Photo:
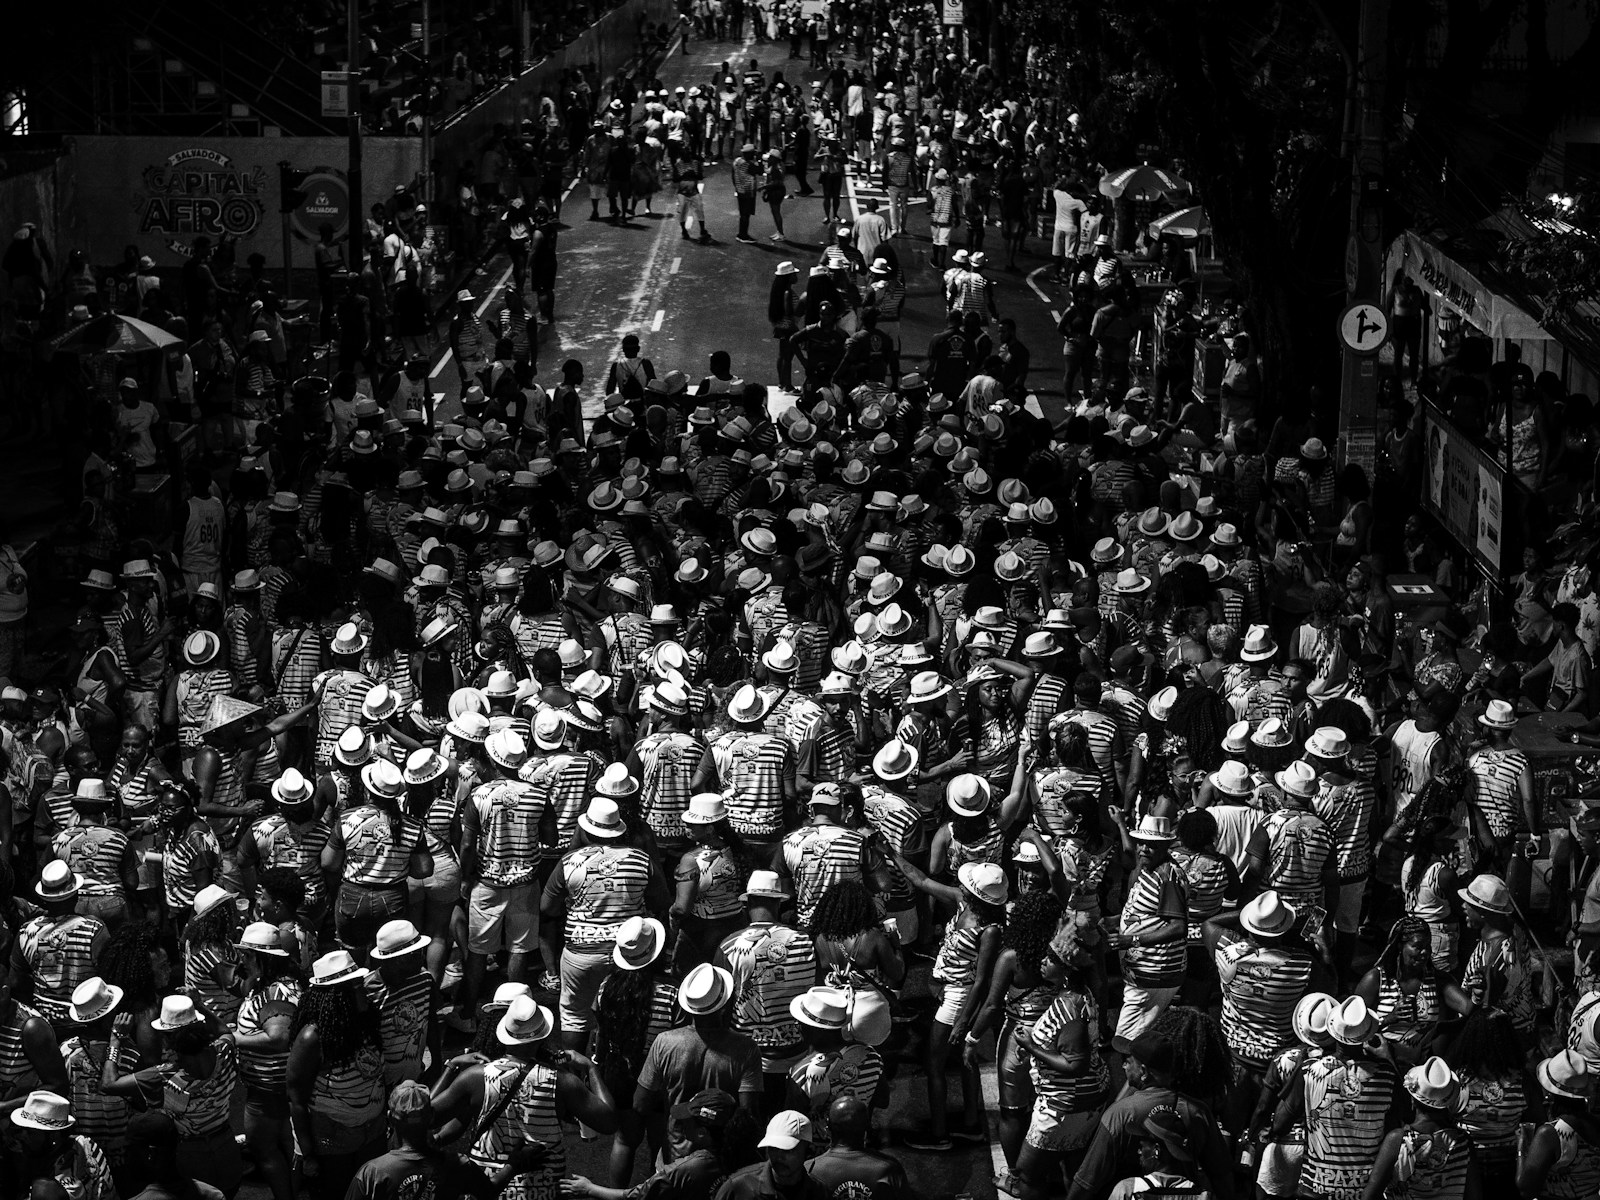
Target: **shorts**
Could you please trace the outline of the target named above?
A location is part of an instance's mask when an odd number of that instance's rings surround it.
[[[1362,903],[1368,880],[1368,876],[1364,875],[1357,879],[1341,882],[1339,886],[1337,904],[1334,914],[1334,928],[1338,933],[1353,934],[1359,932]]]
[[[460,871],[459,864],[449,852],[434,855],[432,872],[427,879],[408,879],[409,902],[414,915],[425,917],[427,913],[453,908],[460,901]]]
[[[949,246],[952,227],[948,225],[935,224],[931,226],[932,244],[936,246]]]
[[[287,1094],[281,1091],[276,1092],[246,1084],[244,1107],[246,1114],[262,1119],[286,1120],[290,1117]]]
[[[468,951],[482,955],[492,954],[503,946],[512,953],[529,953],[537,947],[538,917],[538,887],[533,882],[507,887],[479,882],[472,886],[468,903]]]
[[[1054,228],[1052,239],[1052,257],[1077,259],[1079,247],[1079,230],[1075,228],[1066,229]]]
[[[594,201],[606,198],[606,183],[587,183],[589,200]]]
[[[953,1028],[970,989],[970,985],[944,984],[942,997],[934,1020]]]
[[[596,947],[566,947],[562,952],[559,965],[560,985],[559,1013],[562,1031],[586,1033],[592,1027],[594,999],[606,977],[615,969],[611,943]]]
[[[1088,1112],[1072,1113],[1059,1112],[1043,1099],[1035,1100],[1025,1142],[1028,1147],[1055,1153],[1067,1153],[1085,1148],[1093,1138],[1099,1126],[1103,1106]]]
[[[1262,1147],[1256,1180],[1257,1186],[1269,1196],[1289,1197],[1297,1194],[1300,1177],[1306,1149],[1304,1143],[1292,1143],[1286,1142],[1269,1144]]]
[[[1114,1035],[1115,1042],[1119,1047],[1132,1042],[1149,1028],[1174,1000],[1179,989],[1175,987],[1141,987],[1124,978],[1123,1001]]]
[[[403,885],[371,887],[346,881],[340,887],[335,910],[335,930],[338,941],[348,949],[366,951],[372,946],[378,930],[383,924],[405,914],[406,891]]]

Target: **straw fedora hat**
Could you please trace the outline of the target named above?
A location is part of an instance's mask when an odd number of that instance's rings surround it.
[[[963,773],[952,778],[946,788],[946,802],[951,811],[962,817],[976,817],[987,811],[992,799],[992,789],[988,781],[982,777],[971,773]]]
[[[334,950],[323,955],[314,962],[309,983],[313,987],[332,987],[354,981],[364,980],[371,972],[358,965],[347,950]]]
[[[907,778],[917,767],[919,756],[917,750],[898,738],[894,738],[885,743],[874,756],[872,765],[874,774],[889,783]]]
[[[1008,887],[1003,868],[993,863],[965,863],[958,869],[957,876],[960,886],[971,895],[983,902],[993,905],[1003,905],[1008,897]]]
[[[98,1020],[114,1011],[124,997],[124,989],[108,983],[102,977],[94,976],[83,981],[73,990],[69,1006],[69,1012],[73,1021],[82,1024],[88,1024]]]
[[[615,966],[626,971],[641,970],[657,960],[666,944],[666,929],[660,921],[647,916],[634,916],[623,922],[616,932],[612,956]]]
[[[1359,996],[1352,996],[1330,1008],[1328,1019],[1328,1028],[1333,1039],[1341,1043],[1354,1046],[1363,1044],[1377,1031],[1379,1024],[1377,1016],[1369,1010],[1363,998]]]
[[[1269,938],[1281,937],[1292,929],[1296,918],[1292,909],[1282,901],[1277,891],[1269,889],[1246,904],[1240,911],[1240,925],[1249,933],[1258,937]]]
[[[393,960],[421,950],[433,942],[431,937],[418,931],[410,920],[397,919],[384,923],[377,932],[370,958],[379,961]]]
[[[590,835],[607,840],[623,836],[627,831],[627,824],[614,800],[604,796],[596,796],[590,802],[586,811],[578,816],[578,825]]]
[[[548,1038],[554,1027],[554,1019],[549,1009],[539,1004],[530,996],[519,996],[510,1002],[496,1029],[496,1035],[501,1042],[513,1045],[527,1045],[541,1042]]]
[[[678,995],[680,1006],[691,1015],[706,1015],[718,1011],[728,1003],[734,993],[734,979],[731,971],[703,962],[692,969],[679,986]]]

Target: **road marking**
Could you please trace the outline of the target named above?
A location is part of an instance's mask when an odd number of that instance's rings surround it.
[[[496,295],[511,279],[512,268],[509,264],[498,280],[490,289],[477,309],[475,315],[480,318],[492,303]]]
[[[662,327],[664,321],[665,313],[665,309],[658,309],[655,314],[651,326],[651,332],[659,332]]]
[[[682,261],[682,257],[677,257],[672,260],[670,268],[670,274],[676,275],[680,269]]]
[[[430,379],[439,376],[453,356],[453,351],[447,346],[442,355],[430,373]]]

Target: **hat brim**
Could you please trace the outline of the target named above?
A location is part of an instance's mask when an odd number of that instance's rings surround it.
[[[1213,772],[1207,778],[1215,790],[1225,795],[1236,796],[1248,796],[1252,794],[1254,789],[1248,784],[1241,789],[1234,789],[1222,782],[1217,772]]]
[[[791,1015],[796,1021],[813,1028],[836,1031],[842,1031],[848,1024],[848,1017],[835,1024],[820,1020],[806,1010],[803,1003],[805,998],[804,994],[791,999],[789,1010]]]
[[[381,951],[375,948],[370,952],[370,957],[377,961],[385,961],[400,958],[418,951],[431,944],[434,939],[429,935],[418,933],[416,940],[402,947],[386,952]]]
[[[237,949],[243,950],[274,957],[290,957],[288,951],[280,947],[258,946],[241,941],[234,944]]]
[[[69,1014],[74,1022],[85,1024],[98,1020],[114,1011],[121,1002],[125,994],[123,989],[115,985],[105,984],[109,1002],[97,1011],[89,1011],[75,1004],[69,1004]]]
[[[1379,1028],[1379,1024],[1376,1018],[1369,1013],[1368,1017],[1357,1029],[1340,1032],[1330,1022],[1329,1033],[1333,1040],[1343,1045],[1358,1046],[1365,1044]]]
[[[1516,728],[1518,722],[1515,716],[1509,721],[1503,722],[1490,720],[1485,712],[1476,718],[1478,724],[1486,728],[1510,730]]]
[[[35,887],[35,893],[43,900],[59,900],[71,898],[79,894],[84,881],[82,875],[73,872],[71,887],[54,891],[45,891],[42,879]]]
[[[1241,661],[1250,662],[1266,661],[1276,657],[1279,648],[1274,644],[1270,650],[1260,651],[1241,651],[1240,655]]]
[[[1513,907],[1509,902],[1504,908],[1491,906],[1472,896],[1467,888],[1459,888],[1456,893],[1462,902],[1480,911],[1500,915],[1511,915]]]
[[[197,1011],[193,1019],[179,1023],[169,1023],[158,1017],[150,1021],[150,1025],[153,1029],[164,1032],[170,1032],[191,1027],[200,1024],[201,1020]],[[33,1126],[37,1129],[41,1126]]]
[[[1281,937],[1287,934],[1294,928],[1295,918],[1293,913],[1288,913],[1288,918],[1280,928],[1272,929],[1258,924],[1241,913],[1240,918],[1240,925],[1246,932],[1258,937],[1269,938]]]
[[[1542,1089],[1552,1094],[1572,1099],[1584,1100],[1589,1099],[1588,1093],[1575,1092],[1562,1087],[1554,1081],[1549,1072],[1548,1060],[1540,1062],[1536,1070],[1536,1077]]]
[[[607,840],[623,837],[626,832],[626,826],[610,829],[593,823],[586,814],[580,814],[578,818],[578,825],[585,831],[593,836]]]
[[[658,921],[652,918],[646,918],[646,927],[652,929],[654,950],[646,957],[632,959],[626,955],[620,945],[613,945],[612,957],[614,964],[620,969],[627,971],[641,970],[658,960],[665,949],[666,939],[665,927]]]
[[[499,1022],[496,1029],[496,1036],[501,1042],[513,1045],[531,1045],[547,1040],[553,1031],[554,1023],[547,1009],[540,1005],[539,1010],[540,1021],[527,1033],[514,1033],[510,1027],[510,1016],[509,1011]]]
[[[331,987],[350,982],[367,978],[371,973],[368,969],[354,965],[334,976],[319,979],[314,977],[309,982],[310,987]]]
[[[1135,830],[1128,832],[1129,838],[1136,841],[1145,842],[1153,844],[1171,844],[1177,841],[1176,835],[1161,835]]]
[[[47,1133],[61,1133],[74,1128],[77,1124],[76,1118],[69,1115],[65,1123],[60,1125],[54,1125],[38,1121],[23,1109],[16,1109],[11,1114],[11,1120],[14,1125]]]

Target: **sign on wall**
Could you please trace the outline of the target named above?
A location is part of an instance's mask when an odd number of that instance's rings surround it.
[[[1424,407],[1422,430],[1424,457],[1424,507],[1438,520],[1448,534],[1494,575],[1500,572],[1505,534],[1504,470],[1431,406]]]
[[[944,25],[965,25],[965,0],[941,0],[941,20]]]
[[[239,166],[229,154],[203,147],[191,147],[175,151],[160,162],[145,166],[141,176],[142,190],[135,190],[133,203],[139,213],[138,232],[142,235],[159,235],[168,246],[175,242],[184,249],[197,236],[249,238],[260,225],[267,210],[269,179],[263,166]]]
[[[332,168],[318,167],[308,176],[302,186],[307,198],[291,215],[291,224],[295,232],[308,241],[315,242],[320,241],[320,229],[324,224],[331,225],[334,238],[342,236],[349,228],[349,193],[344,173]]]

